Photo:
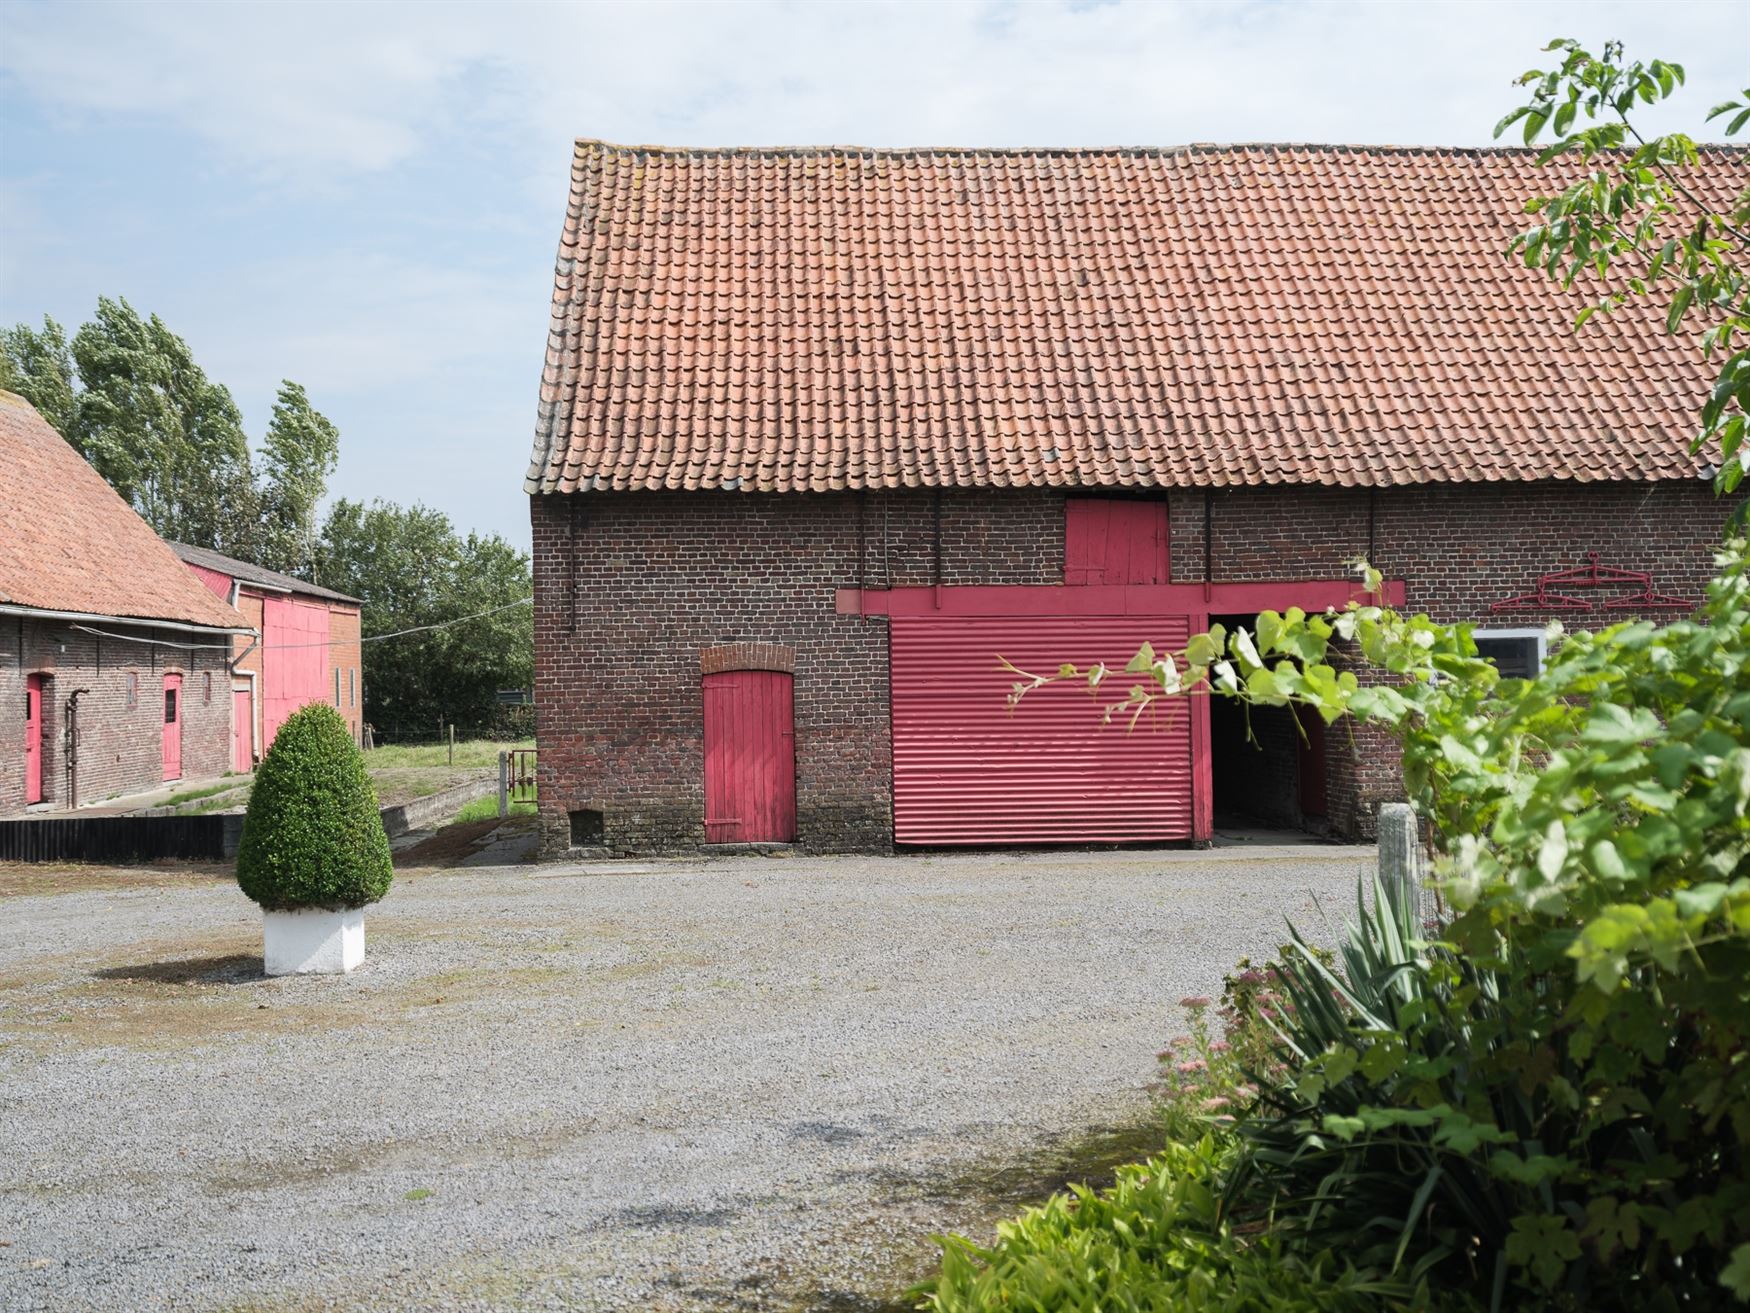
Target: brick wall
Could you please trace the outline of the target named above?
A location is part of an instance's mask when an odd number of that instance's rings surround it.
[[[703,842],[701,654],[709,646],[774,643],[794,651],[799,842],[813,850],[882,850],[892,842],[886,621],[836,613],[835,587],[930,583],[936,578],[938,538],[943,583],[1055,583],[1061,579],[1061,498],[915,494],[782,497],[722,493],[532,499],[536,613],[536,703],[543,830],[550,850],[567,844],[571,810],[599,810],[608,847],[641,851],[684,851]]]
[[[329,606],[329,692],[336,688],[335,677],[338,672],[340,696],[337,709],[348,724],[355,742],[361,742],[364,697],[360,639],[361,635],[361,618],[358,608],[335,604]]]
[[[1443,622],[1473,621],[1481,627],[1540,628],[1555,619],[1571,626],[1596,627],[1623,618],[1624,612],[1490,614],[1490,603],[1534,590],[1540,574],[1585,565],[1587,552],[1597,551],[1605,564],[1652,573],[1655,589],[1699,601],[1726,518],[1726,508],[1700,480],[1690,483],[1456,485],[1383,490],[1307,488],[1217,490],[1208,495],[1212,576],[1217,582],[1336,575],[1350,558],[1367,557],[1389,577],[1405,580],[1407,609]],[[1378,729],[1337,725],[1326,736],[1330,826],[1337,833],[1371,840],[1378,802],[1402,797],[1395,742]],[[1184,491],[1170,495],[1173,578],[1186,583],[1203,579],[1204,493]]]
[[[64,740],[66,702],[73,689],[88,689],[79,699],[79,798],[82,804],[155,788],[163,783],[163,675],[182,673],[182,779],[191,782],[221,775],[230,767],[231,688],[224,650],[186,650],[97,636],[61,623],[0,616],[0,815],[18,812],[24,804],[24,689],[27,675],[45,674],[43,768],[44,802],[64,808],[69,801]],[[224,641],[187,638],[107,622],[101,627],[117,635],[193,643]]]
[[[836,614],[836,587],[955,584],[1057,584],[1062,578],[1063,496],[1048,491],[964,494],[901,493],[776,496],[731,493],[609,494],[531,498],[536,606],[536,691],[543,835],[549,852],[568,844],[570,811],[600,811],[605,844],[620,851],[686,851],[703,842],[701,655],[704,648],[733,644],[775,644],[794,650],[799,841],[809,849],[885,849],[892,839],[886,622],[881,618]],[[1335,576],[1362,554],[1407,583],[1409,606],[1443,620],[1486,619],[1488,602],[1533,588],[1539,573],[1581,564],[1590,549],[1623,567],[1653,571],[1660,590],[1698,598],[1725,513],[1700,482],[1680,485],[1517,485],[1385,490],[1266,488],[1210,494],[1210,574],[1219,582]],[[1373,807],[1397,789],[1389,742],[1338,726],[1327,735],[1330,822],[1339,833],[1370,834]],[[1204,495],[1170,493],[1173,579],[1192,583],[1204,578]],[[1530,628],[1548,617],[1517,615],[1501,623]]]

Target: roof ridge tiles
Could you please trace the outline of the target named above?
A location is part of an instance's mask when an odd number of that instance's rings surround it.
[[[1226,142],[1199,141],[1169,145],[1120,144],[1065,146],[976,146],[954,145],[872,146],[855,144],[677,145],[654,143],[619,143],[580,135],[574,139],[574,151],[669,157],[779,158],[831,156],[835,155],[908,158],[938,155],[1000,158],[1110,156],[1141,158],[1169,158],[1189,154],[1279,151],[1308,153],[1466,156],[1538,157],[1544,148],[1540,146],[1245,140]],[[1750,143],[1702,141],[1696,144],[1703,153],[1750,154]]]

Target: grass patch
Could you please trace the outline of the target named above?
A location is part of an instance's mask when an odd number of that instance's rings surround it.
[[[433,1191],[423,1187],[419,1187],[407,1191],[404,1195],[404,1200],[416,1202],[432,1197]]]
[[[493,794],[473,800],[464,806],[448,824],[464,824],[498,818],[498,797]],[[535,815],[537,808],[533,801],[517,801],[510,804],[509,815],[514,816]]]
[[[412,745],[390,745],[377,748],[364,754],[367,769],[372,771],[416,767],[443,767],[451,764],[448,743]],[[533,738],[513,741],[479,740],[459,741],[455,744],[453,764],[458,767],[497,767],[499,752],[535,748]]]
[[[226,779],[217,783],[181,791],[166,799],[162,806],[175,807],[219,794],[229,792],[240,787],[236,779]]]

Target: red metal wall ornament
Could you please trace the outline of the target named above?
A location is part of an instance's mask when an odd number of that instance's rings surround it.
[[[1696,604],[1691,601],[1658,592],[1653,588],[1651,574],[1600,564],[1599,552],[1588,552],[1587,565],[1540,575],[1536,591],[1513,596],[1491,604],[1488,610],[1493,614],[1508,612],[1590,612],[1597,608],[1627,610],[1692,610]],[[1633,587],[1634,591],[1603,599],[1597,605],[1586,599],[1570,595],[1560,590],[1617,589]]]

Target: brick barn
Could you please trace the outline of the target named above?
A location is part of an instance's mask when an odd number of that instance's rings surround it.
[[[1537,666],[1550,619],[1583,626],[1679,612],[1698,600],[1727,513],[1686,444],[1707,382],[1691,341],[1632,309],[1573,334],[1579,300],[1504,255],[1528,197],[1557,185],[1529,151],[1299,147],[1020,151],[624,148],[583,141],[575,151],[531,469],[541,821],[546,848],[678,853],[716,844],[792,842],[809,851],[973,844],[1205,841],[1228,818],[1362,837],[1399,785],[1390,745],[1341,725],[1301,738],[1287,710],[1242,717],[1201,697],[1153,727],[1103,730],[1083,693],[1049,688],[1008,717],[999,655],[1033,668],[1128,659],[1143,639],[1172,646],[1211,622],[1346,602],[1359,556],[1384,570],[1389,600],[1445,621],[1476,621],[1485,652],[1513,670]],[[1744,152],[1707,149],[1695,179],[1722,192],[1743,175]]]
[[[361,602],[356,598],[204,548],[172,543],[172,548],[207,588],[238,610],[260,637],[236,640],[233,656],[233,768],[242,773],[252,769],[292,712],[309,703],[327,701],[338,710],[349,726],[355,742],[362,743]]]
[[[55,810],[157,787],[167,781],[216,777],[231,764],[230,642],[251,632],[242,614],[201,586],[166,544],[77,452],[20,397],[0,391],[0,708],[0,816],[39,806]]]

